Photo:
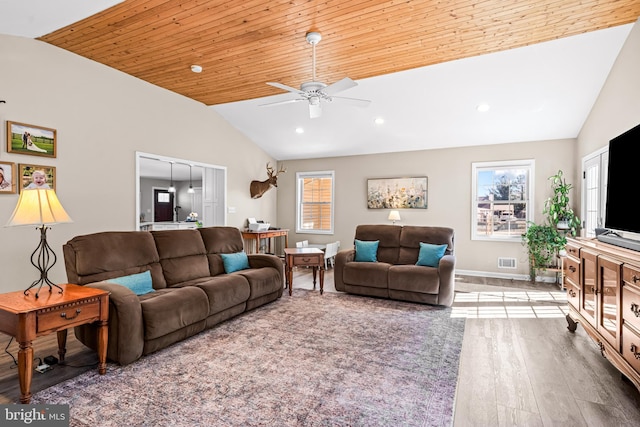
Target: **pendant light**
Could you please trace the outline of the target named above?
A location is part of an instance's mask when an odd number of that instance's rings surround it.
[[[171,176],[170,185],[168,189],[168,192],[175,193],[176,191],[176,189],[173,182],[173,161],[170,162],[171,170]]]
[[[194,188],[193,190],[192,179],[192,165],[189,165],[190,171],[190,183],[188,191],[188,193],[192,193],[191,194],[195,193]]]

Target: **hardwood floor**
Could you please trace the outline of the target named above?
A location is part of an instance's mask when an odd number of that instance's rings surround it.
[[[557,285],[465,277],[457,277],[456,294],[452,315],[467,317],[461,357],[454,426],[640,426],[640,395],[601,354],[597,347],[580,326],[575,333],[568,332],[565,317],[566,301]],[[78,342],[70,331],[68,341],[67,363],[81,368],[56,365],[53,370],[44,374],[34,373],[32,391],[37,391],[96,367],[97,359],[94,353]],[[0,356],[0,403],[17,402],[19,395],[17,371],[10,356],[3,352]],[[36,357],[57,356],[57,342],[53,334],[39,339],[34,343]],[[294,289],[312,289],[311,269],[299,268],[294,273]],[[334,292],[333,270],[329,269],[325,275],[324,292]],[[0,334],[0,344],[3,350],[9,341],[9,337]],[[18,348],[15,340],[8,349],[16,357]]]

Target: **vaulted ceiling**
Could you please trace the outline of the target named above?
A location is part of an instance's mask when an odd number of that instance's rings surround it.
[[[275,159],[283,160],[572,138],[576,138],[634,24],[640,16],[640,0],[251,0],[55,0],[0,1],[0,33],[36,38],[206,104]],[[344,92],[344,96],[372,100],[367,109],[336,102],[322,107],[322,118],[310,119],[308,106],[293,102],[292,94],[265,83],[275,82],[296,88],[312,79],[312,50],[304,36],[309,31],[318,31],[323,37],[317,48],[316,79],[330,85],[348,76],[359,85]],[[491,111],[480,114],[476,108],[480,103],[488,103]],[[191,65],[201,65],[202,73],[192,73]],[[262,107],[273,102],[287,105]]]
[[[320,31],[323,39],[317,50],[317,73],[324,81],[333,82],[348,76],[357,80],[534,44],[634,22],[640,15],[640,2],[636,0],[441,0],[437,1],[397,0],[126,0],[121,3],[39,38],[44,41],[209,105],[225,103],[278,94],[283,91],[266,85],[269,80],[296,87],[311,79],[311,52],[304,36],[309,31]],[[204,70],[197,75],[189,70],[192,64],[200,65]]]

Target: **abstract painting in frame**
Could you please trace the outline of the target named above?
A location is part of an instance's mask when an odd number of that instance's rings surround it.
[[[19,181],[20,191],[31,189],[45,189],[50,188],[55,190],[56,174],[56,168],[51,166],[47,166],[28,164],[19,164]]]
[[[16,166],[14,163],[6,162],[0,162],[0,194],[12,194],[16,193]]]
[[[367,179],[367,204],[369,209],[427,209],[427,177],[409,177],[407,178],[389,178]]]
[[[54,129],[22,123],[7,121],[7,152],[56,158],[57,148],[56,130]]]

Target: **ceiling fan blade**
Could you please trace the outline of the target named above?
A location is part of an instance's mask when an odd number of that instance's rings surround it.
[[[300,90],[283,84],[275,82],[267,82],[267,84],[290,92],[302,95],[306,93]]]
[[[357,86],[358,83],[347,77],[326,87],[322,89],[322,92],[328,95],[332,95],[334,94]]]
[[[301,101],[306,101],[306,99],[302,98],[295,98],[297,99],[292,99],[288,100],[273,102],[272,103],[260,104],[257,106],[271,106],[280,105],[298,102]]]
[[[310,102],[309,106],[310,118],[317,118],[321,116],[322,112],[322,110],[320,104],[311,104]]]
[[[359,99],[353,98],[340,97],[336,96],[332,96],[332,100],[336,100],[343,103],[348,103],[355,106],[363,107],[367,107],[371,102],[370,100]]]

